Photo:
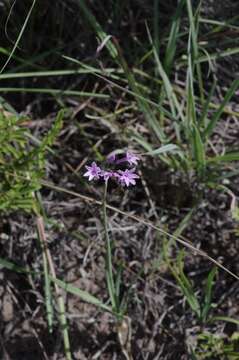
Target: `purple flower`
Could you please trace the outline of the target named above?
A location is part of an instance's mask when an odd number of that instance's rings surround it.
[[[126,162],[130,165],[137,165],[139,160],[141,159],[136,155],[128,151],[127,151],[125,156],[122,158],[116,161],[115,161],[115,157],[113,161],[116,162],[116,164],[120,164]]]
[[[110,163],[114,163],[116,159],[116,154],[114,153],[112,153],[107,156],[107,161]]]
[[[90,165],[92,166],[86,166],[87,172],[82,176],[88,177],[89,182],[90,181],[94,179],[99,179],[102,173],[102,171],[100,167],[99,168],[95,162],[94,162]]]
[[[117,177],[119,181],[123,186],[126,185],[127,187],[132,184],[133,185],[137,184],[136,183],[135,179],[136,179],[140,177],[135,173],[134,174],[135,169],[128,169],[124,170],[120,170],[115,174]]]
[[[138,156],[132,153],[127,151],[125,159],[129,164],[130,165],[137,165],[137,164],[140,159]]]
[[[92,162],[90,166],[86,166],[87,172],[82,176],[88,177],[89,181],[96,179],[96,180],[101,179],[106,182],[110,179],[113,179],[123,186],[129,187],[131,185],[136,185],[136,181],[139,177],[135,172],[135,168],[137,165],[140,158],[139,156],[129,151],[121,155],[118,159],[117,150],[111,152],[106,158],[108,163],[106,169],[103,169],[96,164],[96,162]],[[129,169],[119,169],[119,165],[124,163],[128,164]],[[119,170],[114,169],[118,168]]]
[[[106,181],[111,177],[115,175],[114,174],[112,171],[106,171],[102,170],[101,172],[101,176],[105,179],[103,180]]]

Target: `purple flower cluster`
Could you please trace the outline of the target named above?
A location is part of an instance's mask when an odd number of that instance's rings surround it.
[[[119,183],[123,186],[135,185],[136,183],[135,179],[140,178],[135,172],[135,168],[131,168],[123,170],[121,169],[117,170],[111,169],[104,170],[97,165],[94,161],[90,166],[86,166],[87,172],[82,176],[88,177],[89,181],[93,180],[97,180],[101,178],[105,181],[107,181],[111,178],[115,179]],[[107,158],[107,162],[113,166],[116,167],[121,164],[126,163],[130,166],[137,166],[138,162],[140,159],[138,156],[130,152],[126,152],[125,156],[119,159],[118,159],[115,153],[110,154]]]

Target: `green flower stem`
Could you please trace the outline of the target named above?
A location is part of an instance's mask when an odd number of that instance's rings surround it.
[[[108,182],[106,179],[105,184],[104,195],[102,204],[103,208],[103,223],[106,242],[106,273],[107,285],[110,298],[113,311],[116,311],[117,305],[115,288],[115,284],[114,280],[112,262],[112,250],[111,243],[108,231],[108,225],[106,205],[107,193]]]

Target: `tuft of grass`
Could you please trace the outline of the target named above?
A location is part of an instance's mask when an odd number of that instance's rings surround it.
[[[239,82],[235,80],[226,94],[222,102],[213,114],[211,110],[212,98],[216,85],[215,80],[208,95],[205,97],[206,91],[199,59],[203,50],[198,40],[200,29],[200,4],[194,12],[190,1],[180,1],[174,15],[169,35],[166,41],[164,61],[159,60],[159,44],[156,21],[154,24],[154,37],[158,43],[154,43],[148,26],[146,25],[151,51],[161,86],[160,100],[156,107],[160,110],[156,113],[152,106],[152,100],[141,91],[133,71],[129,67],[118,44],[113,37],[104,32],[96,18],[91,12],[83,0],[76,2],[97,36],[107,49],[112,60],[119,69],[130,87],[130,91],[121,87],[107,78],[99,74],[100,69],[84,64],[70,57],[64,58],[82,65],[82,69],[92,70],[92,74],[133,96],[148,125],[152,130],[152,139],[157,139],[164,145],[175,145],[179,151],[169,151],[163,156],[158,152],[159,158],[169,166],[191,174],[193,172],[200,182],[207,184],[210,177],[212,164],[221,173],[225,168],[217,155],[212,161],[210,145],[210,139],[218,122],[233,96],[238,88]],[[182,12],[187,9],[189,23],[188,42],[186,52],[187,63],[185,83],[185,95],[179,96],[170,78],[171,73],[177,65],[177,40],[178,42]],[[155,148],[135,131],[133,135],[137,143],[155,156],[157,152],[151,151]],[[165,121],[167,117],[171,120],[175,142],[168,138],[164,129]],[[228,155],[232,158],[237,159],[237,153]],[[207,53],[208,60],[212,61],[214,57]],[[199,89],[199,97],[195,94]],[[157,9],[157,1],[154,5]],[[113,75],[107,73],[107,77]]]

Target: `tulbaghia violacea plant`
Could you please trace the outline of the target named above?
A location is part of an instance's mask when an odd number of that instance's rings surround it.
[[[82,176],[88,177],[89,181],[93,180],[97,180],[101,179],[106,182],[110,179],[116,180],[120,185],[128,187],[131,185],[136,185],[136,181],[139,177],[135,172],[135,168],[140,160],[139,156],[128,151],[127,150],[126,155],[120,158],[117,158],[116,154],[112,153],[107,157],[108,169],[103,169],[94,162],[90,166],[86,166],[87,172]],[[122,167],[125,163],[130,168],[125,168],[115,169],[115,167]]]
[[[140,157],[128,151],[123,155],[117,155],[113,152],[107,157],[104,168],[100,166],[95,162],[92,162],[91,165],[85,167],[87,171],[82,175],[90,181],[95,180],[101,180],[104,182],[105,186],[104,194],[102,203],[103,217],[103,221],[106,243],[106,277],[108,292],[111,301],[112,311],[117,317],[118,321],[122,321],[123,312],[119,297],[119,293],[116,280],[114,274],[112,260],[112,250],[108,230],[107,207],[106,199],[107,195],[107,190],[108,180],[115,180],[119,185],[128,187],[132,185],[136,185],[136,180],[140,177],[135,173]]]

